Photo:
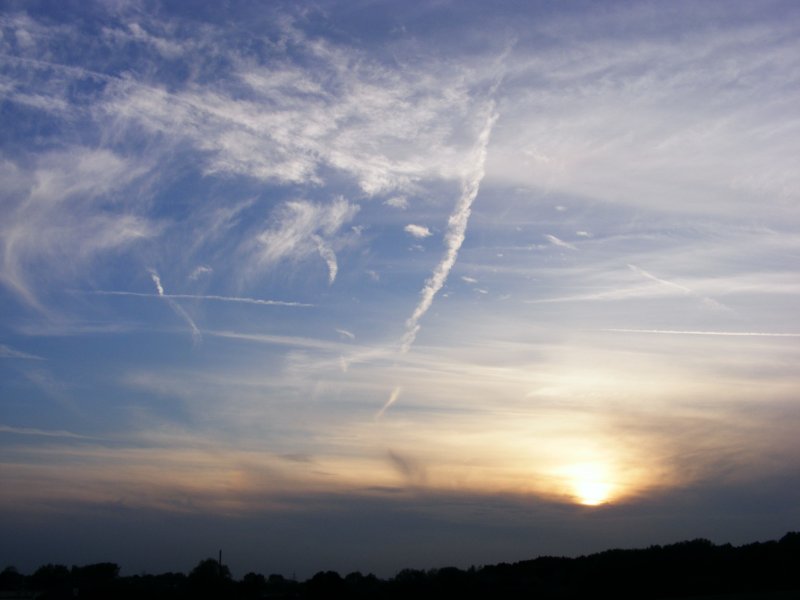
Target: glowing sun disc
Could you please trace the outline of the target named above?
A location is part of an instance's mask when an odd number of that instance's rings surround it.
[[[614,492],[614,486],[611,482],[609,475],[609,469],[605,464],[589,463],[571,465],[562,471],[573,498],[577,503],[586,506],[597,506],[609,502]]]
[[[609,498],[611,489],[609,484],[599,481],[578,481],[574,482],[574,489],[576,498],[580,504],[587,506],[595,506],[605,503]]]

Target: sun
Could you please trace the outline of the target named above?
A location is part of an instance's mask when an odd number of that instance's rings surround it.
[[[586,506],[597,506],[607,502],[610,497],[611,488],[610,484],[600,481],[587,480],[585,481],[577,481],[573,483],[574,490],[574,494],[579,503]]]
[[[592,463],[573,465],[565,469],[564,473],[573,498],[580,504],[587,506],[596,506],[607,503],[613,498],[614,487],[609,478],[608,469],[603,465]]]

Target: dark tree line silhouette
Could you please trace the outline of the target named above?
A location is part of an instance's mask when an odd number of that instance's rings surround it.
[[[0,574],[0,598],[37,598],[43,600],[64,600],[68,598],[131,600],[135,599],[172,600],[214,599],[235,600],[268,599],[337,599],[416,600],[450,598],[469,599],[577,599],[603,597],[632,599],[655,598],[774,599],[800,598],[800,533],[791,532],[779,540],[738,546],[716,545],[703,539],[633,550],[612,550],[575,558],[543,556],[532,560],[463,569],[449,567],[429,570],[403,569],[395,577],[385,580],[355,572],[344,577],[333,571],[322,571],[302,583],[279,575],[246,574],[241,580],[235,580],[226,566],[211,558],[203,560],[187,575],[180,573],[119,576],[120,567],[113,563],[100,563],[83,566],[43,565],[30,575],[23,575],[9,565]]]

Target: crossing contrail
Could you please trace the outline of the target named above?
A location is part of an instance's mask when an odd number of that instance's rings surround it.
[[[154,270],[150,270],[150,274],[156,288],[159,297],[163,298],[177,315],[184,319],[191,328],[193,342],[196,344],[203,340],[200,331],[188,313],[176,302],[170,297],[166,295],[158,273]]]

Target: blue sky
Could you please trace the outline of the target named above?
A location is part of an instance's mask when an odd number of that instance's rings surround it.
[[[324,568],[391,575],[401,568],[478,564],[704,537],[733,543],[778,537],[798,524],[799,274],[800,8],[793,2],[456,3],[304,2],[161,3],[162,2],[3,2],[0,14],[0,506],[0,561],[28,570],[42,563],[115,560],[131,571],[185,570],[223,546],[234,570],[307,575]]]

